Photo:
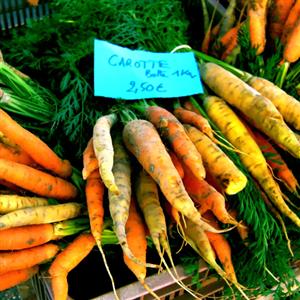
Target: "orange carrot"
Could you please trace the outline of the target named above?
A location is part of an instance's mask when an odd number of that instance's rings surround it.
[[[166,199],[180,212],[185,216],[201,226],[207,230],[211,230],[215,231],[210,225],[207,229],[207,224],[201,220],[201,216],[185,189],[182,181],[172,162],[170,157],[158,133],[150,122],[143,120],[133,120],[126,124],[123,130],[123,140],[127,148],[137,159],[146,171],[148,173],[149,173],[159,186]]]
[[[15,286],[30,279],[30,278],[38,272],[39,267],[38,266],[35,266],[28,268],[9,272],[4,274],[0,275],[0,291],[3,291],[7,289]]]
[[[296,23],[300,16],[300,0],[296,0],[294,4],[290,10],[286,20],[283,27],[283,31],[281,37],[281,42],[285,45],[287,42],[288,36],[290,35],[294,28]]]
[[[199,180],[189,171],[187,167],[184,167],[185,177],[184,175],[183,182],[185,187],[188,193],[193,200],[199,208],[201,215],[210,209],[214,214],[222,223],[229,224],[237,224],[237,221],[232,218],[227,211],[225,205],[225,198],[204,180]]]
[[[256,54],[257,52],[257,55],[261,54],[264,50],[266,43],[266,30],[267,14],[267,10],[268,0],[253,0],[248,2],[248,13],[249,23],[250,41],[252,48],[256,48],[257,49]]]
[[[178,173],[181,178],[181,180],[184,176],[184,172],[183,167],[180,161],[176,155],[173,151],[170,151],[168,152],[173,163]]]
[[[225,50],[222,51],[221,59],[224,60],[228,57],[237,46],[238,44],[238,35],[240,28],[242,24],[239,24],[234,27],[233,27],[228,31],[224,34],[220,40],[220,47]]]
[[[44,172],[28,166],[14,162],[0,159],[0,179],[3,179],[20,187],[30,191],[38,195],[48,197],[52,197],[57,199],[64,200],[75,198],[77,195],[77,190],[75,186],[69,182],[65,180],[58,177],[53,176]]]
[[[60,248],[54,244],[49,243],[42,245],[38,246],[27,249],[20,250],[7,252],[0,252],[0,274],[3,274],[12,271],[33,267],[34,266],[45,262],[51,259],[56,255]]]
[[[167,110],[161,107],[157,106],[148,106],[145,110],[146,117],[150,122],[154,124],[164,138],[166,138],[179,158],[183,160],[184,163],[190,167],[190,169],[196,177],[200,179],[205,177],[205,170],[203,165],[201,156],[194,145],[191,141],[186,134],[184,129],[182,125],[174,115]]]
[[[83,179],[87,179],[87,178],[94,170],[98,169],[98,161],[95,155],[94,149],[93,146],[93,139],[91,138],[88,143],[83,153],[83,166],[82,175]]]
[[[214,19],[217,8],[219,3],[218,4],[218,0],[214,8],[209,25],[207,29],[206,28],[205,33],[201,46],[201,51],[207,54],[208,54],[209,49],[211,40],[212,26]]]
[[[293,193],[297,194],[297,188],[299,188],[299,184],[298,184],[297,180],[281,156],[275,148],[257,131],[252,131],[253,137],[257,143],[264,155],[268,164],[272,169],[276,177],[280,179],[289,190]]]
[[[0,126],[0,130],[7,138],[21,147],[26,152],[31,156],[33,160],[46,169],[49,170],[62,177],[69,177],[72,172],[72,167],[68,160],[62,160],[40,139],[35,135],[30,132],[24,128],[11,118],[7,113],[0,109],[0,117],[1,121]]]
[[[288,35],[286,43],[284,49],[284,54],[283,52],[284,59],[290,63],[296,62],[300,57],[300,13],[299,11],[298,19],[295,24],[294,27],[289,35]]]
[[[131,199],[129,214],[126,224],[126,236],[128,243],[129,248],[136,258],[144,264],[137,264],[133,261],[124,253],[123,256],[124,261],[127,266],[134,274],[139,281],[151,294],[155,299],[160,299],[150,288],[145,282],[146,274],[146,256],[147,246],[146,233],[145,226],[139,214],[136,209],[136,205],[135,204],[134,199]]]
[[[185,109],[181,107],[178,107],[174,110],[174,114],[182,123],[189,124],[194,126],[204,133],[213,140],[214,139],[213,132],[213,131],[207,119],[202,116],[199,112],[194,112],[197,111],[196,108],[193,107],[191,102],[186,102],[186,105],[191,108],[191,110]]]
[[[66,300],[68,295],[68,284],[67,277],[68,273],[76,267],[92,250],[95,245],[95,239],[91,234],[83,233],[78,236],[61,252],[56,256],[50,267],[48,271],[51,277],[51,283],[53,292],[54,300]]]
[[[100,177],[99,170],[97,169],[92,172],[87,178],[86,186],[85,191],[89,217],[90,223],[91,232],[95,240],[104,262],[107,271],[112,283],[113,290],[115,294],[116,299],[118,299],[113,278],[109,269],[104,252],[101,245],[103,225],[104,221],[104,209],[103,205],[104,185]],[[97,165],[98,168],[98,162]]]
[[[42,224],[38,225],[31,225],[12,228],[0,231],[0,250],[18,250],[32,247],[40,245],[48,242],[53,239],[54,232],[52,224]]]
[[[283,31],[285,22],[292,7],[295,1],[296,0],[273,0],[270,7],[269,12],[269,25],[268,23],[269,31],[270,35],[272,39],[279,38],[280,38]]]
[[[28,4],[32,6],[38,6],[39,2],[39,0],[27,0]]]
[[[218,233],[206,232],[208,239],[216,253],[216,254],[222,265],[227,275],[227,278],[232,282],[237,282],[237,280],[235,270],[232,262],[231,249],[229,242],[226,239],[223,235]],[[209,221],[209,223],[217,229],[220,229],[218,223],[214,217],[211,213],[208,212],[204,214],[204,218]]]
[[[235,0],[230,0],[225,12],[223,16],[222,17],[220,28],[219,36],[221,37],[229,31],[234,25],[236,21],[235,12],[237,1]]]
[[[8,160],[27,165],[34,166],[35,164],[32,158],[18,146],[16,145],[13,147],[9,145],[3,144],[5,143],[0,142],[0,158]]]
[[[7,250],[19,250],[33,247],[41,245],[46,243],[52,240],[57,240],[69,235],[75,234],[85,229],[86,225],[81,222],[82,221],[75,219],[64,221],[49,224],[27,225],[0,230],[0,251]]]

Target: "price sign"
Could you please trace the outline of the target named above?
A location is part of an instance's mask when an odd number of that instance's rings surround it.
[[[185,96],[202,93],[203,91],[198,68],[193,53],[159,53],[137,50],[132,50],[122,47],[100,40],[95,40],[94,47],[94,95],[112,98],[131,99],[160,98],[167,98]]]

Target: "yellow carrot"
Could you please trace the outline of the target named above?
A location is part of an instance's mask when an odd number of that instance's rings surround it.
[[[271,82],[263,78],[257,77],[251,77],[247,83],[268,99],[271,100],[278,110],[282,115],[285,121],[294,127],[295,129],[300,130],[300,102],[296,99],[288,94],[280,88]]]
[[[115,183],[115,179],[112,172],[113,164],[113,159],[114,151],[111,138],[110,131],[112,126],[116,123],[117,119],[116,114],[109,114],[111,115],[106,115],[99,118],[94,126],[93,133],[93,144],[95,155],[98,161],[100,175],[103,182],[106,187],[113,193],[118,194],[118,188]]]
[[[77,217],[82,211],[82,206],[78,203],[73,202],[69,202],[69,203],[53,205],[45,206],[33,207],[21,209],[8,213],[4,215],[0,216],[0,230],[21,226],[27,225],[52,223],[73,218]]]
[[[296,225],[300,227],[300,220],[296,214],[288,207],[283,198],[279,186],[275,181],[269,169],[265,159],[260,149],[246,128],[235,113],[233,111],[222,99],[215,96],[207,96],[204,102],[205,109],[212,120],[219,128],[231,144],[241,151],[238,153],[242,162],[252,175],[259,183],[270,199],[282,213],[293,221]]]
[[[293,133],[285,123],[282,116],[273,103],[267,98],[263,96],[253,88],[228,71],[213,63],[205,63],[201,65],[201,74],[204,81],[216,94],[227,102],[235,107],[248,117],[249,121],[268,136],[275,142],[284,148],[296,158],[300,158],[300,144]]]
[[[28,207],[43,206],[45,206],[49,204],[47,199],[43,198],[15,195],[0,195],[0,214],[5,214],[12,211]]]
[[[246,176],[242,173],[222,150],[211,140],[205,134],[198,130],[194,127],[189,125],[184,125],[187,134],[194,144],[201,155],[205,167],[216,180],[224,190],[229,195],[235,194],[239,192],[246,186],[247,182]]]

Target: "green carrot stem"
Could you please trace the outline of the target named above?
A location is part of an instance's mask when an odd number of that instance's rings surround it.
[[[173,109],[180,108],[181,106],[179,99],[178,98],[174,100],[173,103]]]
[[[203,17],[203,26],[204,32],[207,32],[209,28],[209,16],[207,7],[206,2],[205,0],[201,0],[202,9]]]
[[[300,60],[298,63],[291,68],[290,69],[287,75],[286,76],[286,81],[291,82],[293,82],[300,73]]]
[[[248,81],[252,76],[251,74],[241,70],[225,62],[208,55],[202,52],[194,50],[192,50],[193,52],[196,56],[197,57],[201,59],[205,62],[211,62],[217,64],[225,69],[229,71],[238,77],[245,81]]]
[[[275,83],[278,87],[282,88],[284,82],[286,78],[286,77],[289,67],[290,64],[287,62],[286,62],[282,64],[277,75],[276,80],[275,78]]]
[[[53,227],[54,227],[54,232],[55,236],[61,237],[75,234],[81,231],[87,230],[89,227],[89,222],[88,218],[78,218],[76,219],[68,220],[60,222],[55,223]]]

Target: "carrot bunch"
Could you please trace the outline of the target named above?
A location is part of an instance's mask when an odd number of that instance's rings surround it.
[[[247,26],[249,33],[249,39],[250,45],[255,51],[257,56],[265,52],[265,49],[275,49],[276,40],[280,41],[284,48],[283,55],[283,60],[289,63],[294,63],[300,58],[299,36],[300,4],[299,0],[275,0],[271,1],[263,0],[246,1],[246,2],[238,6],[237,1],[230,1],[220,21],[214,23],[214,12],[212,13],[210,26],[203,38],[202,48],[201,51],[212,54],[223,60],[234,61],[234,57],[239,53],[239,37],[241,26]]]
[[[123,109],[116,113],[104,115],[98,119],[94,127],[93,135],[89,141],[83,153],[83,166],[82,175],[86,182],[86,198],[92,234],[103,257],[112,285],[116,298],[119,297],[101,246],[101,236],[103,220],[105,216],[104,206],[109,207],[109,216],[112,220],[115,233],[123,252],[125,264],[135,275],[140,282],[154,298],[159,298],[145,283],[147,267],[160,268],[158,264],[153,264],[146,261],[147,242],[145,233],[149,232],[162,263],[174,280],[192,296],[197,297],[179,278],[178,274],[170,269],[164,256],[166,252],[170,266],[175,267],[172,256],[171,248],[168,241],[167,220],[164,213],[162,201],[166,201],[178,211],[179,219],[184,218],[188,219],[205,231],[219,233],[224,231],[209,225],[201,215],[201,210],[195,202],[194,195],[188,189],[184,180],[190,175],[194,176],[196,180],[203,182],[206,175],[207,165],[215,166],[214,161],[204,163],[201,152],[197,149],[198,145],[189,135],[188,126],[183,124],[191,124],[198,127],[213,146],[216,140],[208,122],[204,117],[178,106],[173,112],[157,105],[148,105],[145,101],[133,105],[129,113]],[[245,187],[247,179],[233,164],[218,147],[218,152],[234,171],[232,178],[222,179],[221,168],[216,174],[227,191],[232,194],[237,193]],[[216,201],[204,210],[211,209],[225,223],[237,225],[236,221],[227,212],[225,206],[225,198],[211,187],[213,193],[209,201],[215,197]],[[145,119],[138,119],[133,111],[139,111]],[[205,192],[198,190],[199,198]],[[142,169],[137,175],[133,170]],[[159,189],[164,196],[161,200]],[[180,230],[183,235],[185,230]],[[206,145],[201,146],[205,150]],[[134,181],[133,176],[138,177]],[[107,200],[105,197],[107,189]]]
[[[0,263],[1,291],[28,279],[38,272],[39,265],[52,260],[60,250],[55,241],[65,236],[75,234],[88,228],[88,224],[85,218],[77,218],[83,213],[83,206],[74,201],[78,194],[77,187],[65,179],[72,174],[72,167],[69,161],[63,160],[46,144],[38,137],[21,126],[4,111],[0,110],[1,119],[0,130],[0,176],[2,185],[0,199]]]

